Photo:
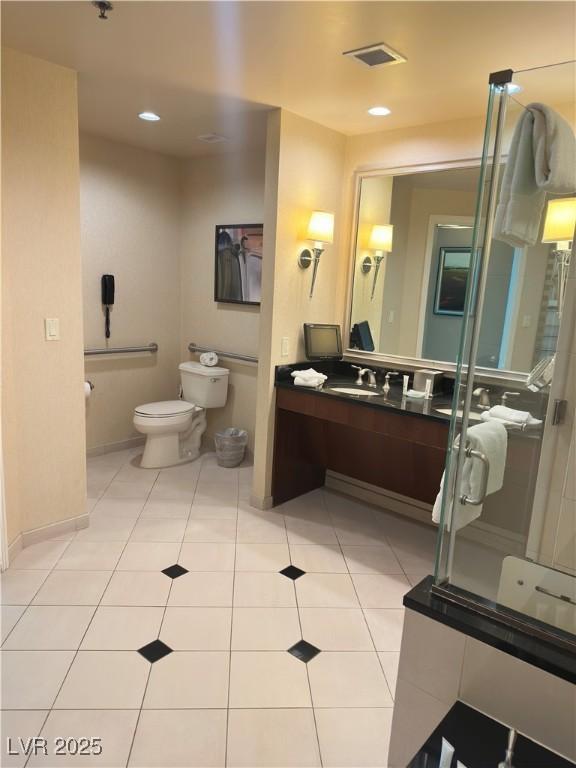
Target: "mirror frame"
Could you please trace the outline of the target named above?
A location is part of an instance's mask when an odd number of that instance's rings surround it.
[[[395,367],[407,370],[416,370],[423,367],[433,367],[446,373],[456,373],[457,364],[443,361],[378,352],[366,352],[348,347],[350,337],[352,306],[354,283],[362,181],[367,178],[382,176],[396,176],[462,168],[479,167],[481,163],[481,157],[475,157],[460,160],[395,167],[369,167],[356,170],[353,177],[354,194],[353,201],[353,221],[351,229],[351,237],[346,300],[346,313],[343,329],[345,336],[344,359],[365,364],[369,362],[384,367]],[[523,372],[477,366],[476,375],[481,379],[506,381],[525,385],[530,372]],[[502,162],[506,161],[506,156],[502,156]],[[474,220],[474,214],[470,217]]]

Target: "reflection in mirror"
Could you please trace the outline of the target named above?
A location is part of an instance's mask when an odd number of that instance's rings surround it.
[[[478,166],[395,175],[368,176],[361,179],[351,310],[351,330],[356,324],[368,322],[376,353],[454,363],[457,358],[463,316],[466,287],[470,278],[473,225],[479,173]],[[558,329],[558,289],[556,248],[543,233],[534,247],[517,248],[494,239],[488,272],[486,298],[478,350],[478,364],[483,367],[528,373],[541,361],[554,353]],[[362,348],[356,332],[350,347]]]

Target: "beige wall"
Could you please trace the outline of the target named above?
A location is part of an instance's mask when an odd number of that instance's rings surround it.
[[[178,374],[180,317],[180,181],[178,161],[162,155],[89,135],[82,135],[80,142],[80,165],[85,346],[102,348],[106,346],[100,288],[101,274],[115,274],[116,297],[111,314],[111,336],[108,345],[113,347],[139,345],[157,342],[160,348],[156,355],[145,354],[86,358],[85,372],[95,387],[87,406],[87,448],[111,445],[138,436],[132,425],[134,407],[143,403],[177,398],[179,382]]]
[[[342,323],[345,310],[345,296],[348,273],[348,251],[343,247],[342,230],[342,181],[344,166],[345,136],[285,111],[281,110],[270,114],[266,172],[266,204],[264,246],[267,257],[264,263],[262,319],[262,338],[258,384],[258,409],[256,431],[254,501],[261,505],[269,501],[271,481],[271,460],[273,429],[273,377],[275,364],[305,359],[302,332],[303,322]],[[297,261],[298,253],[310,244],[304,240],[310,213],[314,208],[335,212],[335,242],[327,247],[321,258],[314,296],[309,298],[311,270],[300,270]],[[281,355],[281,339],[288,338],[289,354],[285,359]]]
[[[84,514],[86,493],[82,309],[76,75],[73,71],[9,50],[2,51],[2,314],[3,430],[8,540],[12,543],[21,533]],[[60,318],[60,341],[46,342],[44,336],[45,317]]]
[[[215,226],[219,224],[264,223],[264,174],[265,156],[263,152],[237,153],[200,158],[187,162],[184,169],[183,188],[183,222],[181,252],[181,285],[182,297],[181,358],[187,360],[191,358],[187,348],[190,341],[214,349],[257,356],[259,347],[260,307],[238,305],[214,302]],[[208,429],[204,440],[207,445],[211,443],[211,437],[218,429],[231,426],[247,429],[249,433],[249,449],[253,451],[256,404],[257,366],[222,358],[221,365],[230,369],[228,400],[225,407],[208,413]]]

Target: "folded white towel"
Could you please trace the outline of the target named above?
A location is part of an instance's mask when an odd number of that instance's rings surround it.
[[[495,217],[494,237],[516,247],[534,245],[538,238],[542,214],[545,202],[546,192],[557,194],[572,194],[576,189],[576,139],[570,125],[555,111],[543,104],[531,102],[523,112],[516,126],[512,140]]]
[[[507,431],[503,423],[495,419],[487,421],[467,429],[467,442],[470,448],[483,453],[489,461],[489,473],[486,495],[491,494],[502,488],[506,463],[507,443]],[[480,491],[484,469],[482,462],[473,457],[467,457],[464,461],[460,486],[457,492],[458,498],[454,500],[453,506],[456,531],[480,516],[482,509],[482,505],[460,504],[459,496],[465,495],[471,498],[476,498]],[[432,520],[439,525],[445,476],[443,475],[439,491],[433,509]],[[450,515],[447,515],[447,528],[451,527]],[[460,435],[456,439],[456,448],[459,444]]]
[[[328,377],[324,374],[316,371],[312,368],[309,369],[293,371],[290,373],[294,380],[294,384],[297,386],[307,386],[312,388],[317,387],[324,383]]]
[[[488,413],[491,417],[501,419],[501,420],[523,424],[529,421],[531,417],[530,412],[518,410],[501,405],[496,405],[489,409]]]
[[[320,378],[308,378],[294,377],[294,386],[302,386],[306,387],[315,388],[320,386],[324,383],[324,379]]]
[[[489,411],[486,411],[481,414],[482,421],[496,421],[500,422],[505,425],[512,426],[519,428],[526,426],[536,426],[542,424],[542,420],[537,419],[533,417],[529,414],[529,417],[526,422],[511,421],[507,419],[500,418],[496,416],[491,415]]]

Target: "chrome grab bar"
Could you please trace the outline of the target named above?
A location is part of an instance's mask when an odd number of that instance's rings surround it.
[[[226,358],[248,362],[258,364],[258,357],[236,353],[225,352],[216,350],[212,348],[203,347],[191,342],[188,346],[188,350],[192,353],[215,352],[219,357]]]
[[[461,495],[460,500],[461,504],[478,505],[483,504],[487,491],[490,468],[489,460],[484,453],[472,449],[471,447],[467,446],[465,450],[465,454],[467,458],[480,460],[483,466],[483,470],[480,490],[478,498],[471,498],[464,494]]]
[[[136,346],[112,348],[89,348],[84,350],[84,356],[93,356],[114,354],[133,353],[140,353],[144,352],[155,353],[158,351],[158,344],[154,342],[144,346]]]
[[[535,585],[535,591],[536,591],[550,597],[569,603],[576,606],[576,601],[571,597],[567,595],[554,593],[550,590],[539,585]]]

